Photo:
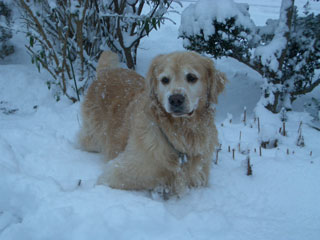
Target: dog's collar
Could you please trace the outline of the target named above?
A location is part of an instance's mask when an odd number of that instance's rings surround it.
[[[160,133],[161,133],[168,144],[177,155],[178,157],[179,165],[181,166],[188,162],[188,154],[186,153],[184,153],[178,150],[168,138],[167,136],[159,125],[157,125],[160,131]]]

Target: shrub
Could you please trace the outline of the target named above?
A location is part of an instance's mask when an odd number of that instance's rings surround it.
[[[26,47],[38,69],[43,68],[49,72],[53,78],[52,80],[47,82],[49,88],[55,87],[56,97],[59,100],[61,92],[74,102],[78,100],[95,76],[95,69],[98,58],[101,52],[106,49],[110,49],[117,53],[129,68],[134,68],[136,63],[136,53],[141,39],[149,34],[154,29],[158,29],[165,19],[164,15],[168,10],[173,0],[106,0],[102,1],[90,0],[65,0],[43,1],[29,0],[31,1],[19,0],[15,0],[22,11],[23,19],[27,29],[26,34],[30,42]],[[144,9],[148,6],[149,10]]]
[[[213,2],[206,0],[200,0],[197,4],[192,4],[184,10],[181,21],[180,32],[180,37],[184,39],[184,47],[188,49],[209,54],[216,58],[224,56],[234,58],[250,67],[262,75],[265,80],[261,100],[262,104],[269,110],[275,113],[279,112],[283,108],[290,110],[292,102],[300,95],[308,93],[320,84],[320,30],[318,27],[320,23],[320,15],[311,14],[303,16],[298,16],[294,6],[294,0],[283,0],[280,12],[280,17],[276,20],[268,20],[265,26],[261,27],[256,27],[250,17],[248,5],[234,3],[232,0],[226,0]],[[200,14],[203,9],[207,9],[206,10]]]
[[[14,51],[14,47],[8,43],[9,39],[12,38],[12,34],[11,27],[10,29],[12,19],[11,16],[11,9],[2,1],[0,1],[0,58],[2,59],[7,56],[13,53]]]

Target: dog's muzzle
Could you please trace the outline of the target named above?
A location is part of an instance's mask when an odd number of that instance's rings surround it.
[[[169,101],[170,112],[175,115],[178,116],[187,115],[185,114],[190,114],[186,108],[186,103],[185,105],[186,100],[185,96],[181,94],[174,94],[170,96],[169,97],[168,101]]]

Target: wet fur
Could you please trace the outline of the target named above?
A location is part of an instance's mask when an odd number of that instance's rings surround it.
[[[98,78],[90,87],[82,107],[82,115],[83,125],[79,135],[79,141],[82,148],[88,151],[102,152],[108,162],[104,172],[99,179],[99,183],[108,185],[113,188],[139,190],[157,190],[164,191],[169,194],[180,194],[190,187],[206,186],[208,182],[211,160],[215,147],[218,143],[213,111],[210,105],[217,102],[217,96],[223,90],[226,80],[224,75],[216,70],[211,60],[196,53],[190,52],[177,52],[156,57],[151,63],[146,80],[132,70],[122,69],[117,66],[116,55],[111,52],[104,52],[100,58],[97,70]],[[184,65],[193,68],[202,75],[199,80],[203,86],[203,91],[197,108],[191,117],[174,117],[166,111],[159,100],[158,87],[158,74],[165,68],[170,68],[173,75],[180,76],[179,72]],[[188,155],[188,161],[182,164],[178,157],[177,150]]]

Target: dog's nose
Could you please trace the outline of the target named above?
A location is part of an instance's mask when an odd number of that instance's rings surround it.
[[[174,94],[169,97],[169,101],[170,105],[174,107],[179,107],[183,105],[181,104],[183,104],[185,100],[185,96],[184,96],[181,94]]]

